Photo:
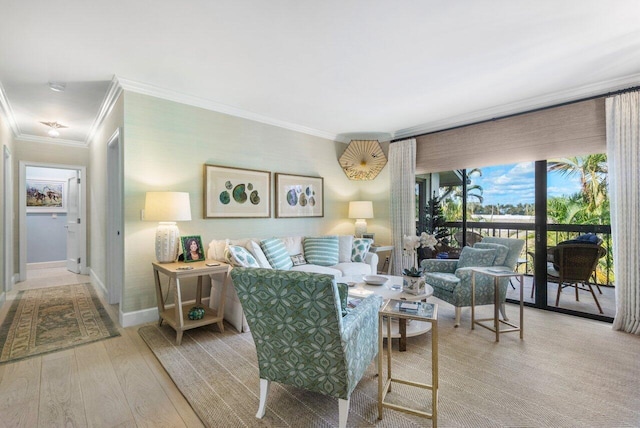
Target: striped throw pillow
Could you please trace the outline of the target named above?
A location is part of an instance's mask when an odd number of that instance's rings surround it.
[[[339,240],[337,236],[326,236],[324,237],[306,237],[304,240],[304,255],[308,263],[323,266],[332,266],[338,264],[339,260]]]
[[[293,263],[283,241],[277,238],[271,238],[260,241],[260,246],[270,264],[274,269],[287,270],[291,269]]]

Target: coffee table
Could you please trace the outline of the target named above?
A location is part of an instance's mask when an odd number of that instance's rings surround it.
[[[371,285],[364,283],[362,274],[358,276],[348,276],[338,279],[338,282],[355,283],[353,287],[349,286],[349,296],[353,298],[363,298],[373,294],[379,295],[385,300],[391,299],[413,301],[426,301],[427,298],[433,295],[433,288],[427,283],[425,287],[425,293],[417,295],[391,289],[392,285],[401,285],[403,280],[401,276],[387,275],[377,275],[389,279],[384,285]],[[391,338],[399,338],[399,351],[406,351],[406,338],[424,334],[431,330],[431,323],[422,321],[412,320],[412,322],[407,324],[406,319],[394,320],[391,325]]]

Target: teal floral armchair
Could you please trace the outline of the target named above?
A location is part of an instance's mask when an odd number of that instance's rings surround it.
[[[348,415],[350,395],[377,353],[378,327],[378,313],[382,300],[376,296],[369,296],[353,309],[343,309],[346,298],[341,299],[338,287],[332,275],[254,268],[235,267],[231,272],[232,279],[247,319],[255,344],[258,358],[260,382],[260,402],[256,418],[264,417],[269,384],[273,381],[294,386],[339,398],[339,427],[345,427]]]
[[[426,259],[421,262],[427,284],[431,285],[434,290],[434,296],[455,306],[455,327],[459,326],[460,322],[461,308],[471,305],[471,268],[495,266],[513,271],[516,266],[519,255],[524,245],[524,241],[519,239],[484,237],[481,242],[476,243],[473,247],[463,247],[459,260],[441,259]],[[486,275],[476,274],[476,305],[486,305],[494,303],[494,291],[493,278]],[[504,319],[507,320],[504,304],[509,280],[501,277],[499,284],[499,292],[500,310]]]

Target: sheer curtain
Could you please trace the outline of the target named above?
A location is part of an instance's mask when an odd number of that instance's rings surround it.
[[[606,99],[607,150],[612,232],[616,303],[616,313],[612,328],[635,334],[640,334],[640,250],[640,193],[638,188],[640,181],[640,92],[629,92]]]
[[[395,249],[392,267],[392,274],[401,275],[402,267],[412,265],[412,256],[404,256],[403,251],[403,235],[416,235],[415,210],[415,173],[416,139],[408,139],[390,144],[389,155],[391,188],[390,209],[392,243]]]

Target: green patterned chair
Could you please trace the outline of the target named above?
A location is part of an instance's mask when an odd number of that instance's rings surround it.
[[[519,255],[524,245],[524,241],[519,239],[484,237],[481,242],[476,243],[473,247],[463,247],[459,260],[443,259],[425,259],[420,263],[425,273],[426,282],[434,288],[434,296],[455,306],[455,327],[459,326],[460,322],[461,308],[471,306],[471,268],[495,266],[513,271],[516,266]],[[486,305],[494,303],[494,291],[493,278],[486,275],[476,275],[476,305]],[[507,320],[504,303],[509,282],[508,278],[500,278],[499,283],[499,292],[500,310],[504,319]]]
[[[378,313],[382,300],[376,296],[369,296],[353,309],[346,309],[346,287],[341,298],[334,277],[330,275],[291,271],[235,267],[231,272],[232,279],[247,319],[255,344],[258,358],[260,382],[260,402],[256,418],[264,417],[270,381],[274,381],[339,398],[339,427],[345,427],[348,415],[350,395],[377,353]]]

